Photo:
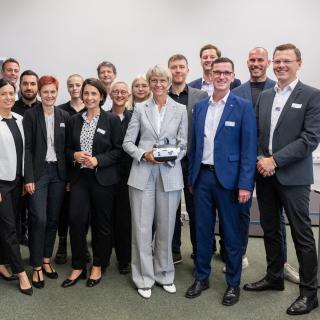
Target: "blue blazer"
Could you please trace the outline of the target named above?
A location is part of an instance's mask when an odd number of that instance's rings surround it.
[[[229,190],[242,189],[253,191],[257,152],[257,138],[256,119],[252,103],[247,100],[241,98],[230,92],[220,120],[214,140],[214,161],[216,176],[223,187]],[[203,155],[204,141],[204,133],[205,121],[210,99],[210,97],[195,104],[193,115],[193,121],[192,132],[193,136],[189,164],[189,185],[194,186],[199,175]]]
[[[193,88],[200,89],[201,91],[202,83],[202,78],[198,78],[200,79],[197,79],[189,83],[188,85]],[[241,85],[241,81],[239,79],[235,78],[233,82],[231,82],[230,86],[230,90],[234,90],[233,89],[240,86]]]
[[[250,81],[248,81],[243,84],[233,89],[232,92],[238,96],[248,100],[252,102],[252,97],[251,90]],[[276,83],[275,81],[268,78],[267,79],[265,85],[263,89],[264,90],[274,87]]]

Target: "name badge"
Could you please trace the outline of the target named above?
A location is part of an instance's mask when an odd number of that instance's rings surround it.
[[[64,127],[63,128],[65,127],[65,123],[60,123],[60,127]]]
[[[102,134],[105,134],[106,132],[106,131],[100,128],[98,128],[97,131],[98,132]]]
[[[225,126],[235,127],[233,126],[235,126],[235,122],[231,121],[225,121]]]
[[[292,103],[291,107],[296,109],[300,109],[302,106],[302,104]]]

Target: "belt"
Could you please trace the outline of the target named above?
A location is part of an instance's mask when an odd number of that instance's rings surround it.
[[[57,163],[57,161],[46,161],[46,164],[51,165],[56,165]]]
[[[201,168],[212,171],[216,170],[215,169],[214,165],[201,163]]]

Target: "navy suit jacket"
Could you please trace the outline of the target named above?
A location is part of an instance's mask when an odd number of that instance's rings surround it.
[[[243,189],[253,191],[257,152],[257,138],[256,119],[252,103],[246,100],[241,98],[230,92],[221,117],[214,140],[214,161],[216,176],[223,187],[228,190]],[[193,136],[189,165],[189,185],[194,186],[199,175],[203,154],[205,121],[210,99],[210,97],[197,103],[194,108],[192,132]]]
[[[202,78],[198,78],[200,79],[197,79],[189,83],[188,85],[193,88],[200,89],[201,91],[202,83]],[[233,89],[240,86],[241,85],[241,81],[239,79],[235,78],[233,82],[231,82],[230,86],[230,90],[234,90]]]
[[[252,98],[250,81],[248,81],[243,84],[233,89],[232,92],[238,96],[239,96],[252,102]],[[274,87],[276,83],[275,81],[268,78],[267,78],[266,82],[264,86],[263,90],[266,90]]]

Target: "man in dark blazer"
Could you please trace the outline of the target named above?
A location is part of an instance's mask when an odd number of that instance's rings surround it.
[[[244,289],[250,291],[277,290],[284,290],[284,259],[283,248],[281,244],[280,215],[283,206],[288,218],[299,264],[300,280],[300,295],[287,310],[287,314],[296,315],[307,313],[318,306],[317,293],[317,253],[309,216],[309,206],[310,186],[313,182],[313,174],[312,153],[318,145],[320,134],[320,91],[301,83],[297,78],[297,73],[301,66],[301,51],[292,44],[285,44],[276,47],[273,56],[273,69],[278,81],[274,89],[265,90],[260,96],[256,106],[259,145],[257,167],[259,174],[256,181],[257,196],[261,218],[261,224],[264,231],[264,240],[267,258],[267,274],[262,280],[244,285]]]
[[[195,282],[186,292],[186,298],[194,298],[199,296],[201,292],[209,287],[209,278],[211,270],[212,246],[214,234],[214,228],[217,210],[219,214],[219,219],[224,231],[224,238],[226,250],[226,279],[228,287],[224,295],[222,303],[228,307],[238,302],[240,291],[241,266],[242,258],[240,227],[240,204],[246,203],[250,198],[253,189],[257,151],[256,146],[256,123],[252,103],[239,97],[230,92],[230,84],[234,76],[233,72],[234,68],[233,62],[227,58],[218,58],[213,63],[213,77],[214,91],[213,96],[197,103],[194,109],[192,127],[192,143],[190,155],[189,178],[189,184],[193,190],[195,207],[195,218],[197,245]]]
[[[188,153],[191,147],[192,131],[192,114],[195,103],[200,101],[208,97],[206,92],[191,87],[186,84],[186,79],[189,71],[188,66],[188,62],[185,56],[181,54],[175,54],[168,59],[168,67],[172,75],[172,84],[169,90],[169,96],[177,102],[186,106],[188,114],[188,141],[187,154],[181,161],[184,179],[184,193],[187,213],[189,217],[190,235],[193,251],[193,256],[196,252],[195,224],[194,219],[194,210],[193,197],[188,188],[188,168],[189,164],[188,157]],[[180,251],[181,243],[181,201],[177,211],[174,234],[172,244],[173,258],[174,264],[182,262],[181,249]]]
[[[221,50],[217,47],[211,44],[207,44],[200,49],[200,61],[203,71],[203,76],[189,83],[190,87],[205,91],[211,96],[213,92],[212,76],[211,72],[212,66],[212,62],[217,58],[221,57]],[[235,78],[230,84],[230,88],[231,90],[241,85],[241,81]]]

